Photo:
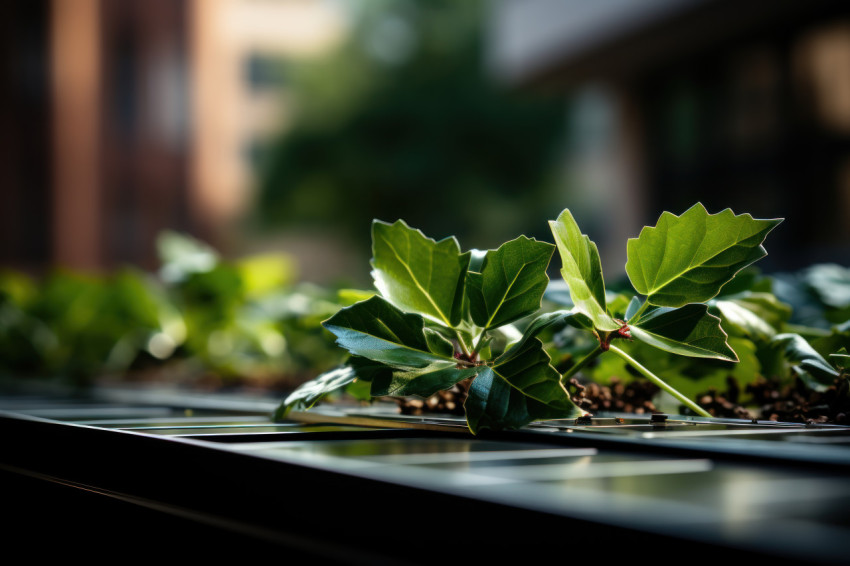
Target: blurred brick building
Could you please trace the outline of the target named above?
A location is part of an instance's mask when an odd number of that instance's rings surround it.
[[[333,3],[315,0],[13,0],[0,6],[0,72],[3,80],[0,111],[0,265],[39,271],[54,265],[84,269],[103,269],[126,263],[155,266],[154,237],[164,228],[187,231],[219,245],[226,245],[227,230],[251,201],[251,157],[267,137],[286,125],[285,61],[315,54],[333,45],[345,30],[344,17]]]

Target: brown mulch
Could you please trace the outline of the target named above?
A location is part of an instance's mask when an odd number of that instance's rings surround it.
[[[769,420],[786,422],[850,424],[850,397],[848,393],[846,380],[836,380],[835,384],[824,392],[815,392],[805,387],[799,379],[791,385],[781,386],[778,381],[761,378],[741,391],[737,381],[730,376],[725,390],[721,392],[712,389],[696,397],[698,404],[716,417],[756,420]],[[606,412],[617,412],[643,414],[658,412],[652,400],[660,389],[649,381],[637,379],[627,383],[613,376],[608,386],[591,383],[582,384],[575,379],[570,380],[568,388],[575,403],[589,413]],[[398,405],[402,414],[415,415],[434,413],[464,414],[463,406],[471,381],[466,379],[448,390],[442,391],[426,399],[410,398],[392,398]]]
[[[463,405],[466,398],[472,380],[470,378],[460,382],[448,390],[440,391],[425,399],[409,397],[394,397],[388,398],[398,404],[401,414],[408,415],[422,415],[428,413],[443,413],[463,416],[465,413]]]
[[[712,389],[697,396],[697,403],[715,417],[807,423],[850,424],[850,399],[848,395],[846,379],[836,380],[835,384],[823,392],[816,392],[805,387],[801,380],[796,379],[793,384],[782,386],[778,381],[761,378],[741,391],[737,381],[730,376],[725,390],[721,392]],[[573,397],[574,402],[589,412],[606,411],[643,413],[655,411],[651,398],[659,389],[651,383],[639,380],[624,384],[616,378],[612,378],[610,386],[601,386],[592,383],[583,386],[571,381],[577,392]]]
[[[761,379],[753,384],[747,386],[746,391],[752,398],[753,404],[760,407],[759,418],[764,419],[791,422],[850,424],[850,397],[847,390],[847,382],[844,378],[838,380],[824,392],[817,392],[805,387],[799,378],[791,385],[782,386],[776,381]]]
[[[590,413],[606,411],[642,414],[658,412],[651,399],[658,393],[659,388],[651,382],[644,380],[634,380],[626,384],[616,377],[612,377],[608,386],[604,386],[593,383],[582,384],[574,378],[569,381],[569,388],[573,401],[582,409]]]

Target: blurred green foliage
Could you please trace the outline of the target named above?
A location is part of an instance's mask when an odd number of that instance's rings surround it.
[[[295,267],[291,259],[282,255],[258,255],[233,262],[222,260],[214,249],[185,235],[164,232],[157,242],[162,263],[158,277],[131,268],[103,276],[58,271],[40,282],[17,272],[0,273],[0,375],[17,378],[27,376],[60,378],[81,385],[101,375],[141,375],[150,370],[160,371],[161,378],[177,380],[202,376],[215,376],[222,384],[238,380],[279,381],[289,387],[339,363],[342,355],[333,345],[333,338],[319,324],[339,309],[336,291],[295,282]]]
[[[495,85],[484,69],[481,2],[377,0],[356,4],[353,32],[338,50],[319,60],[295,66],[290,73],[296,123],[263,155],[259,215],[266,225],[319,226],[368,248],[368,235],[361,228],[375,218],[391,221],[400,217],[431,234],[455,234],[475,247],[491,247],[520,233],[545,237],[545,221],[554,205],[554,168],[566,121],[565,101],[512,93]]]

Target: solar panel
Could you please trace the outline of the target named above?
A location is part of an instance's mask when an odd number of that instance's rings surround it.
[[[432,563],[435,557],[419,550],[423,538],[457,558],[468,552],[497,559],[503,551],[523,548],[532,553],[552,537],[577,537],[576,544],[602,544],[607,557],[627,559],[635,546],[686,550],[707,557],[735,551],[740,556],[769,557],[775,561],[844,562],[850,529],[850,428],[722,419],[612,415],[584,421],[546,421],[515,431],[471,436],[462,419],[446,415],[400,416],[390,407],[325,406],[292,414],[289,421],[274,424],[269,418],[271,402],[212,396],[200,398],[161,394],[129,404],[125,394],[102,392],[88,399],[0,398],[0,465],[8,508],[24,515],[45,492],[59,502],[85,492],[89,501],[120,500],[125,531],[105,533],[112,539],[137,544],[152,523],[179,519],[178,532],[197,534],[209,549],[222,544],[261,545],[332,563]],[[49,534],[79,540],[79,525],[66,524]]]

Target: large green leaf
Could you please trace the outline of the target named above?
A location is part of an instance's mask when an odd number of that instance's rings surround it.
[[[438,391],[448,389],[460,381],[475,375],[481,370],[476,367],[458,368],[456,364],[448,362],[436,362],[424,368],[408,370],[397,369],[391,372],[384,373],[372,380],[371,395],[376,396],[404,396],[413,395],[423,397],[429,397]]]
[[[731,280],[738,271],[767,255],[762,243],[770,231],[780,223],[782,219],[753,219],[749,214],[735,215],[729,208],[711,216],[699,202],[679,217],[664,211],[655,227],[644,227],[639,236],[628,241],[626,271],[637,292],[647,296],[650,303],[658,306],[679,307],[689,303],[705,302],[715,296],[723,285]]]
[[[576,417],[584,413],[571,400],[559,383],[560,375],[550,364],[550,359],[539,339],[532,338],[512,348],[495,361],[493,366],[480,368],[478,375],[472,383],[465,405],[468,426],[473,433],[485,428],[496,430],[519,428],[535,420]]]
[[[569,287],[572,300],[577,310],[590,317],[595,328],[606,331],[616,330],[621,326],[606,312],[605,287],[597,245],[586,236],[582,234],[569,209],[565,209],[556,220],[549,222],[562,262],[561,274]]]
[[[780,349],[789,363],[808,387],[816,391],[824,391],[833,385],[834,380],[840,374],[799,334],[786,333],[775,336],[771,344],[775,348]]]
[[[467,275],[467,291],[470,313],[475,324],[483,329],[488,329],[504,325],[537,311],[541,305],[541,299],[549,281],[546,270],[554,250],[551,244],[521,236],[516,239],[505,243],[496,250],[489,251],[485,257],[480,272],[470,271]]]
[[[337,336],[337,343],[353,354],[396,367],[411,368],[421,368],[440,361],[447,361],[453,363],[453,357],[442,350],[439,354],[431,351],[424,330],[424,320],[421,315],[404,313],[382,298],[375,296],[367,300],[339,310],[335,315],[323,323],[324,327]]]
[[[692,357],[719,359],[729,361],[738,361],[737,356],[727,343],[727,336],[720,326],[720,319],[707,312],[708,307],[703,304],[689,304],[677,309],[659,308],[643,316],[637,325],[629,325],[633,338],[665,351],[680,355]]]
[[[401,220],[389,224],[375,220],[372,225],[373,265],[372,275],[376,287],[383,297],[402,310],[417,313],[448,326],[456,326],[461,319],[464,284],[470,257],[469,253],[461,254],[457,240],[453,236],[437,242],[427,237],[420,231],[411,228]]]

